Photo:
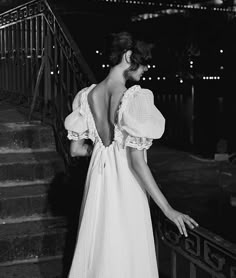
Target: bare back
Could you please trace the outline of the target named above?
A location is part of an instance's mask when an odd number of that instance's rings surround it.
[[[114,138],[114,127],[116,123],[117,117],[117,113],[123,94],[126,89],[124,86],[115,84],[110,84],[106,81],[102,81],[102,82],[92,89],[88,95],[88,102],[91,112],[93,116],[97,131],[102,141],[104,146],[109,146],[112,142]]]

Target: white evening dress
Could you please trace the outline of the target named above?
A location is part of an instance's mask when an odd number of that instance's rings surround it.
[[[150,210],[147,194],[135,175],[130,166],[127,147],[147,150],[151,146],[153,138],[160,138],[164,131],[165,120],[154,104],[153,94],[150,90],[141,88],[139,85],[135,85],[126,90],[121,100],[117,114],[117,121],[114,127],[114,139],[108,147],[104,146],[97,130],[94,119],[87,100],[88,93],[97,85],[94,84],[81,90],[75,97],[73,104],[73,112],[66,117],[65,126],[70,140],[89,139],[93,141],[94,147],[88,170],[81,209],[77,242],[68,278],[158,278],[158,272]]]

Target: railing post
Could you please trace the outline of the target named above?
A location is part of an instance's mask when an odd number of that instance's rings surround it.
[[[196,267],[193,262],[190,262],[190,278],[196,278]]]
[[[191,87],[191,117],[190,122],[191,120],[190,133],[190,142],[193,146],[194,142],[194,112],[195,96],[195,91],[194,84],[192,84]]]
[[[171,278],[177,278],[177,261],[176,252],[173,250],[171,250]]]

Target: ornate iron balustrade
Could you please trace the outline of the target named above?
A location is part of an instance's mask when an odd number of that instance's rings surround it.
[[[166,263],[170,266],[168,272],[167,277],[176,278],[236,278],[236,245],[227,241],[215,234],[201,227],[196,228],[193,230],[188,229],[188,237],[181,236],[174,224],[165,217],[163,215],[159,210],[154,208],[154,228],[155,234],[158,239],[156,249],[158,254],[159,245],[161,242],[168,253],[169,251],[169,261]],[[163,255],[160,252],[160,257]],[[160,271],[162,271],[160,266]]]
[[[68,153],[68,144],[63,124],[65,116],[71,111],[71,103],[76,92],[80,89],[92,83],[96,83],[95,78],[88,66],[75,42],[59,17],[52,9],[48,1],[44,0],[35,0],[0,14],[0,92],[8,96],[11,95],[18,99],[23,104],[30,108],[29,120],[34,112],[38,112],[39,116],[42,121],[48,121],[54,128],[57,140],[58,148],[68,162],[69,158]]]

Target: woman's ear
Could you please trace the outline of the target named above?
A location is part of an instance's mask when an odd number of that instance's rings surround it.
[[[132,54],[132,51],[131,50],[127,50],[124,54],[125,61],[129,64],[131,63],[131,59],[130,58]]]

